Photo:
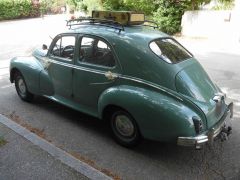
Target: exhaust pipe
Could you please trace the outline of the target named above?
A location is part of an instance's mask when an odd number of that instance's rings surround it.
[[[232,127],[230,126],[224,126],[222,129],[221,133],[220,134],[220,138],[222,142],[226,140],[228,140],[228,136],[232,133]]]

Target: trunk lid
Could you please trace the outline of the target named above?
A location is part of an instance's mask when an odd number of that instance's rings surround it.
[[[220,120],[224,113],[227,107],[223,99],[222,101],[221,99],[220,103],[215,103],[217,102],[213,101],[213,97],[218,93],[220,93],[220,90],[216,87],[207,74],[201,65],[196,61],[193,62],[195,63],[192,63],[180,70],[176,76],[175,83],[177,91],[182,94],[186,96],[197,105],[200,107],[205,114],[207,119],[207,124],[208,128],[210,128],[214,125]]]

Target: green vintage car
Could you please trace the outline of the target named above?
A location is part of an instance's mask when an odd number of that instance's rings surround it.
[[[233,117],[233,103],[225,104],[226,95],[211,80],[194,56],[174,39],[166,34],[156,30],[157,26],[151,22],[146,22],[144,15],[132,12],[116,12],[94,11],[92,18],[81,18],[68,21],[69,31],[56,35],[49,48],[44,44],[42,49],[35,50],[31,57],[16,57],[11,60],[10,69],[10,81],[15,84],[17,93],[23,101],[31,101],[35,95],[40,95],[87,114],[91,115],[107,122],[116,141],[122,145],[128,147],[137,145],[142,138],[166,142],[172,142],[184,146],[192,146],[198,148],[207,142],[212,142],[217,136],[224,140],[231,133],[231,127],[225,123]]]

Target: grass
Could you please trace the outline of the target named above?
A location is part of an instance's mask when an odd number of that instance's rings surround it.
[[[8,141],[4,140],[4,138],[0,136],[0,147],[6,144],[7,142]]]

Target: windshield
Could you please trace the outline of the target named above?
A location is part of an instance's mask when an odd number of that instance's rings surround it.
[[[177,63],[183,61],[192,57],[192,55],[182,46],[176,41],[174,39],[168,38],[162,38],[164,39],[159,39],[152,41],[149,45],[150,49],[158,56],[165,61],[172,64]]]

